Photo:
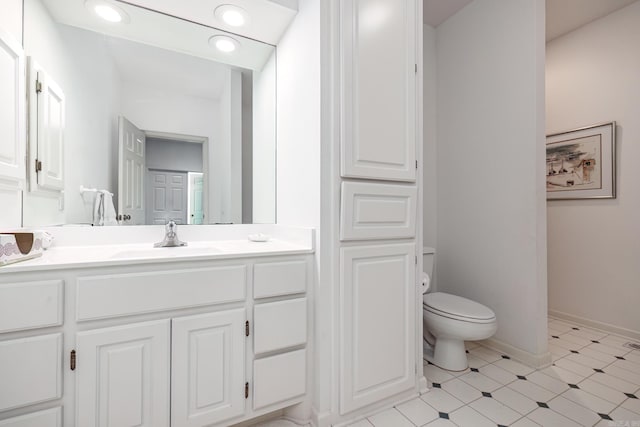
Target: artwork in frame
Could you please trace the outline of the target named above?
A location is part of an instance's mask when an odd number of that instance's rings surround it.
[[[546,187],[548,200],[571,199],[616,198],[616,185],[615,122],[611,122],[548,135],[546,145]]]

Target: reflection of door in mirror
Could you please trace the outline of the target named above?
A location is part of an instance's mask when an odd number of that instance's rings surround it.
[[[203,174],[195,172],[188,172],[188,196],[189,200],[188,205],[188,218],[189,224],[194,224],[196,225],[203,224],[204,220],[203,203]]]
[[[188,198],[187,191],[187,173],[178,171],[166,171],[149,169],[146,190],[146,224],[166,224],[171,220],[178,224],[187,224],[188,213],[187,202]]]
[[[119,173],[117,198],[118,202],[118,219],[122,224],[140,225],[145,223],[144,190],[145,148],[145,134],[132,123],[124,117],[119,117],[119,135],[118,148],[119,156],[118,169]]]

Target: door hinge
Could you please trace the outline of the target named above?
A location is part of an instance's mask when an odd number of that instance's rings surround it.
[[[36,80],[35,85],[35,89],[36,93],[41,93],[42,91],[42,82],[41,82],[38,80]]]
[[[42,162],[36,159],[35,162],[35,171],[38,172],[42,171]]]
[[[245,336],[247,336],[247,338],[250,334],[250,324],[248,320],[245,323]]]
[[[418,169],[418,162],[416,159],[415,164],[415,168]]]
[[[418,258],[419,257],[415,256],[415,265],[419,264],[418,263]]]
[[[249,383],[247,382],[245,383],[244,396],[245,394],[245,399],[247,399],[249,395]]]
[[[72,350],[70,354],[70,368],[73,372],[76,368],[76,350]]]
[[[415,72],[417,75],[418,71],[418,68],[417,63],[413,65],[415,65]]]

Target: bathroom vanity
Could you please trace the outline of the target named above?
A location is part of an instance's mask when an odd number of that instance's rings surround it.
[[[42,258],[3,268],[0,272],[0,379],[0,426],[84,427],[138,425],[148,427],[230,425],[304,401],[309,390],[310,295],[314,269],[311,230],[297,230],[298,241],[251,242],[245,239],[198,241],[182,248],[152,248],[152,244],[138,244],[53,247]]]

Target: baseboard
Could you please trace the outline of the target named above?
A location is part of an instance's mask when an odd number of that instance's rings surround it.
[[[330,411],[326,411],[322,413],[318,413],[315,407],[312,407],[311,425],[314,427],[331,427],[332,415]]]
[[[606,332],[618,335],[638,341],[640,341],[640,331],[636,331],[625,328],[602,322],[596,321],[578,316],[555,310],[548,310],[548,314],[561,320],[566,320],[572,322],[579,323],[586,326]]]
[[[550,352],[539,354],[533,354],[493,338],[487,340],[479,341],[478,344],[479,344],[509,356],[513,359],[534,368],[539,369],[552,365],[552,357]]]

